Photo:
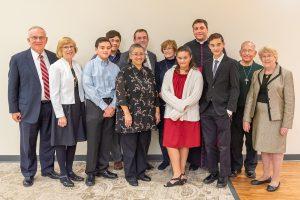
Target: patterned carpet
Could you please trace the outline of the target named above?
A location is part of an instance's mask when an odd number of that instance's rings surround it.
[[[209,200],[230,200],[234,199],[229,187],[222,189],[215,188],[215,183],[208,185],[202,183],[203,178],[207,175],[207,171],[199,170],[187,173],[188,183],[183,186],[168,188],[162,187],[171,177],[171,170],[169,166],[165,171],[153,170],[146,173],[152,178],[152,182],[145,182],[139,181],[139,187],[133,187],[128,184],[124,178],[124,171],[115,171],[119,176],[119,178],[115,180],[109,180],[102,178],[96,178],[96,184],[92,187],[87,187],[84,182],[76,183],[74,188],[64,188],[59,181],[43,177],[42,178],[39,172],[35,177],[35,181],[33,186],[25,189],[22,185],[23,178],[20,172],[19,165],[18,163],[0,163],[0,200],[13,200],[17,199],[24,200],[45,200],[49,199],[58,200],[88,200],[92,199],[103,200],[118,200],[122,199],[139,200],[145,199],[154,200],[183,200],[181,199],[190,200],[202,199]],[[85,176],[84,172],[85,164],[84,162],[76,162],[74,165],[74,171],[81,176]],[[159,163],[152,163],[156,167]],[[59,168],[56,166],[57,172]]]

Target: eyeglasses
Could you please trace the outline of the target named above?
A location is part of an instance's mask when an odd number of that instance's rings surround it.
[[[255,51],[252,49],[243,49],[242,48],[241,53],[251,53]]]
[[[65,50],[72,49],[76,48],[75,47],[71,45],[69,46],[65,46],[61,47]]]
[[[46,39],[48,37],[42,36],[32,36],[29,38],[35,41],[40,40],[41,41]]]
[[[131,53],[132,56],[141,56],[141,57],[146,55],[143,53]]]

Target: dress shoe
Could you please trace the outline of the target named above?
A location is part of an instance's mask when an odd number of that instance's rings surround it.
[[[23,185],[24,187],[28,187],[32,186],[34,182],[34,178],[32,176],[30,177],[25,177],[23,181]]]
[[[217,183],[216,187],[219,188],[223,188],[227,186],[228,181],[228,177],[219,177]]]
[[[261,181],[255,179],[251,181],[251,184],[254,185],[260,185],[266,183],[270,183],[271,181],[271,177],[268,178],[268,179]]]
[[[109,171],[110,170],[105,170],[101,172],[100,171],[100,176],[101,176],[105,178],[111,179],[115,179],[118,178],[118,175]]]
[[[73,172],[70,172],[68,175],[69,178],[73,181],[77,181],[77,182],[85,180],[84,179],[84,178],[77,175]]]
[[[205,184],[211,184],[212,183],[219,178],[219,173],[211,173],[210,175],[206,177],[203,181]]]
[[[151,164],[147,162],[147,168],[145,169],[150,170],[154,169],[154,168]]]
[[[231,177],[237,177],[241,172],[240,168],[239,170],[232,170],[230,175],[228,176]]]
[[[148,176],[144,174],[142,174],[138,176],[137,179],[140,180],[148,182],[152,181],[150,180],[152,179]]]
[[[135,177],[133,178],[126,178],[126,181],[132,186],[138,186],[138,182],[136,178]]]
[[[248,178],[252,178],[252,179],[256,177],[256,175],[255,171],[249,170],[250,171],[246,171],[245,173]]]
[[[95,175],[92,174],[88,174],[86,178],[85,183],[87,186],[91,186],[95,185]]]
[[[123,166],[122,161],[116,161],[118,162],[114,162],[114,169],[117,170],[122,170],[123,168]]]
[[[268,192],[273,192],[279,189],[280,185],[280,181],[277,186],[268,185],[266,189]]]
[[[61,176],[60,178],[60,182],[64,185],[62,186],[69,187],[74,187],[74,184],[68,176]]]
[[[41,175],[44,177],[48,177],[52,179],[59,179],[60,177],[58,173],[57,173],[53,170],[48,172],[47,172]]]
[[[200,167],[194,164],[190,164],[189,169],[191,171],[195,171]]]
[[[163,170],[167,167],[169,166],[169,162],[164,161],[158,166],[158,170]]]

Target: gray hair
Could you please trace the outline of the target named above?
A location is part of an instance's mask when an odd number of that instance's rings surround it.
[[[28,37],[30,32],[30,31],[36,29],[40,29],[44,31],[45,35],[47,35],[47,34],[44,28],[40,26],[33,26],[29,28],[28,31]]]
[[[255,44],[251,41],[244,41],[241,45],[241,50],[242,50],[244,46],[249,45],[252,47],[253,47],[254,51],[256,47]]]

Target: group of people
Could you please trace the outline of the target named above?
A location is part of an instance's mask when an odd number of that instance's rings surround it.
[[[171,164],[174,176],[163,186],[168,187],[183,185],[187,182],[186,163],[190,163],[189,170],[196,170],[200,167],[208,170],[209,174],[203,181],[206,185],[217,181],[216,186],[220,188],[227,186],[228,178],[240,175],[244,164],[246,176],[252,179],[250,184],[257,185],[268,183],[267,191],[276,191],[280,185],[280,168],[286,148],[286,138],[288,129],[292,128],[295,99],[292,73],[278,65],[278,55],[275,49],[264,47],[258,52],[262,66],[253,61],[257,53],[254,42],[246,41],[241,44],[240,55],[242,59],[238,62],[226,55],[224,37],[218,33],[208,34],[208,25],[205,19],[197,19],[191,24],[195,39],[178,48],[175,40],[166,40],[161,45],[161,51],[165,58],[158,63],[155,54],[147,49],[149,37],[145,29],[137,29],[133,36],[133,43],[127,52],[121,53],[119,49],[121,41],[121,34],[114,30],[108,31],[105,37],[98,38],[95,43],[95,54],[83,68],[73,59],[78,50],[75,40],[68,37],[61,38],[58,42],[56,54],[44,49],[48,39],[44,28],[37,26],[31,27],[28,32],[29,49],[12,56],[10,63],[8,87],[9,110],[13,119],[20,124],[20,147],[21,171],[24,177],[23,184],[26,187],[33,185],[37,167],[36,145],[38,133],[40,133],[40,157],[42,176],[58,179],[66,187],[74,187],[74,181],[84,181],[84,178],[74,173],[72,169],[77,142],[87,141],[86,174],[85,182],[87,186],[95,185],[95,175],[111,179],[119,178],[117,174],[108,170],[110,160],[114,160],[114,169],[119,170],[124,168],[126,181],[133,186],[138,186],[138,181],[152,181],[146,172],[154,167],[146,160],[151,140],[151,131],[158,129],[163,161],[157,168],[162,171]],[[263,175],[256,179],[257,151],[261,152],[263,167]],[[55,151],[61,174],[54,172],[54,157]],[[242,148],[246,137],[246,159],[243,161]]]

